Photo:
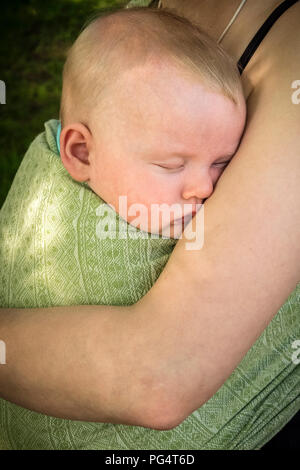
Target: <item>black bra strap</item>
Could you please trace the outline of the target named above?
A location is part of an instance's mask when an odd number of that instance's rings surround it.
[[[260,44],[271,28],[277,20],[284,12],[299,0],[285,0],[275,9],[260,28],[251,41],[242,55],[238,62],[238,67],[241,75],[246,66]]]

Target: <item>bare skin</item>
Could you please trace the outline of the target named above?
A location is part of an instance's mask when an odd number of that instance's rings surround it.
[[[140,425],[156,429],[171,429],[209,399],[226,380],[296,286],[300,278],[299,163],[299,127],[300,107],[291,102],[291,83],[300,77],[300,36],[298,28],[300,17],[300,5],[296,4],[283,15],[266,37],[244,72],[243,81],[247,97],[248,120],[245,134],[237,154],[222,175],[213,194],[205,203],[205,243],[201,251],[185,251],[185,239],[179,240],[162,275],[145,297],[132,307],[89,306],[26,310],[16,309],[0,311],[1,338],[7,343],[7,364],[0,367],[0,388],[2,397],[26,407],[54,416],[96,421]],[[280,2],[250,1],[222,44],[238,59],[253,35],[269,14]],[[207,9],[206,24],[213,24],[213,17],[220,23],[210,28],[218,36],[239,2],[211,2],[211,10]],[[202,2],[197,1],[200,12]]]

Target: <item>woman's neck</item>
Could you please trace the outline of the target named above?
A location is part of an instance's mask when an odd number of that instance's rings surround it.
[[[228,0],[224,1],[220,0],[162,0],[162,7],[165,8],[175,9],[176,13],[183,14],[192,20],[193,18],[199,25],[199,26],[213,37],[219,37],[238,7],[240,0]],[[222,15],[220,15],[220,5],[222,2]]]
[[[177,13],[186,17],[196,23],[214,39],[218,40],[233,16],[242,0],[162,0],[162,4],[163,8],[171,8]],[[248,0],[221,42],[221,44],[228,53],[237,61],[239,60],[249,43],[263,23],[276,7],[282,3],[282,0]],[[256,80],[249,65],[242,76],[243,85],[246,99],[250,95]],[[259,51],[255,53],[255,58],[259,61],[259,54],[263,50],[259,47]],[[255,66],[252,70],[255,70]]]
[[[242,1],[240,0],[162,0],[162,4],[163,8],[170,8],[175,10],[178,14],[182,14],[199,25],[205,31],[216,40],[220,37]],[[280,4],[282,0],[248,0],[221,43],[229,53],[230,53],[238,60],[243,51],[258,29],[271,12]]]
[[[267,18],[283,0],[248,0],[234,23],[226,35],[221,43],[224,48],[237,60],[238,60],[255,34]],[[220,4],[228,2],[221,0]]]

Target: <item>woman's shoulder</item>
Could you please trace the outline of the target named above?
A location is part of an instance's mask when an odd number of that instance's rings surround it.
[[[265,88],[267,83],[274,86],[275,82],[279,83],[283,80],[293,81],[300,78],[300,31],[299,27],[300,19],[300,2],[297,2],[280,16],[260,44],[246,68],[245,73],[246,78],[252,85],[252,89],[259,87]]]

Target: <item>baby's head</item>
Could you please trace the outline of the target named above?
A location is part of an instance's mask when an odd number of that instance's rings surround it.
[[[147,232],[164,234],[166,226],[173,226],[173,236],[178,239],[178,232],[182,227],[182,214],[188,219],[205,199],[211,195],[222,172],[238,148],[245,124],[246,108],[238,70],[231,58],[211,39],[193,24],[169,11],[146,8],[134,8],[121,10],[97,18],[84,29],[70,50],[64,67],[61,112],[62,129],[60,139],[61,158],[66,169],[75,180],[88,183],[91,189],[110,205],[128,222]],[[171,220],[153,220],[153,207],[157,211],[157,206],[171,208]],[[127,201],[127,212],[118,203]]]

